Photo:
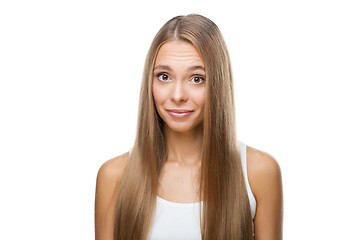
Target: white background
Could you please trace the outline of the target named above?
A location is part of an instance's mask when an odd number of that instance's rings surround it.
[[[156,32],[168,19],[180,14],[199,13],[212,19],[221,29],[230,51],[236,87],[237,127],[239,139],[251,146],[267,152],[277,159],[282,169],[284,190],[284,239],[360,239],[359,226],[359,171],[360,117],[359,113],[360,49],[360,10],[358,1],[343,0],[261,1],[143,1],[89,1],[73,0],[51,1],[5,1],[0,2],[0,219],[0,239],[93,239],[93,215],[96,173],[103,162],[127,151],[133,143],[137,118],[137,108],[142,71],[147,50]]]

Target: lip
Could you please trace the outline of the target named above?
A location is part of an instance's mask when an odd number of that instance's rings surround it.
[[[168,109],[166,110],[169,115],[176,118],[184,118],[188,116],[194,112],[193,110],[179,109]]]

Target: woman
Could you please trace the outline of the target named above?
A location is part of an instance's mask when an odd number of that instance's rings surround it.
[[[98,173],[95,204],[95,234],[97,240],[117,239],[282,239],[282,187],[280,169],[275,160],[267,154],[246,146],[236,140],[234,113],[233,83],[231,73],[229,55],[220,31],[212,21],[200,15],[177,16],[166,23],[154,38],[146,59],[141,90],[136,141],[130,152],[110,160],[103,164]]]

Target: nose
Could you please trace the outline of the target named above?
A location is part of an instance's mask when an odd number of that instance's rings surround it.
[[[175,85],[174,83],[173,90],[172,88],[170,99],[174,102],[178,104],[184,102],[186,102],[188,100],[188,96],[187,96],[185,87],[182,81],[177,81]]]

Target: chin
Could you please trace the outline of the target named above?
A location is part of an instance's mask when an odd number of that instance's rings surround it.
[[[166,124],[168,129],[174,132],[179,133],[189,133],[195,131],[201,130],[202,128],[202,124],[179,124],[173,123],[171,124]]]

